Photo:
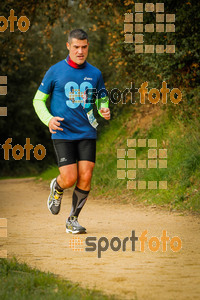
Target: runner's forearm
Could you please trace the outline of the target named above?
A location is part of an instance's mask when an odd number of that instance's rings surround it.
[[[33,100],[33,105],[36,112],[40,120],[47,126],[48,126],[49,122],[53,116],[51,115],[46,106],[46,101],[49,96],[49,95],[42,92],[38,90]]]

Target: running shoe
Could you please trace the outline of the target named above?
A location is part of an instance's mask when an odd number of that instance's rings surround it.
[[[50,212],[55,215],[59,213],[61,205],[61,201],[63,196],[63,192],[59,192],[59,191],[55,189],[56,182],[56,178],[55,178],[51,181],[50,188],[50,194],[48,198],[47,205]]]
[[[79,224],[76,216],[73,216],[69,218],[66,223],[66,232],[69,233],[75,234],[82,233],[86,233],[86,228],[83,227]]]

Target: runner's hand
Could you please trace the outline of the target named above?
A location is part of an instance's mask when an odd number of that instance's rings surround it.
[[[48,127],[49,125],[49,131],[53,134],[57,132],[54,130],[58,130],[63,131],[63,130],[60,126],[60,122],[58,121],[63,121],[64,119],[65,118],[57,117],[53,117],[49,122]]]
[[[108,108],[101,108],[100,111],[101,115],[102,113],[103,118],[105,118],[107,120],[111,119],[110,118],[110,109]]]

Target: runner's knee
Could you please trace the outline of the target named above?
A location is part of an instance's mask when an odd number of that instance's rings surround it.
[[[92,177],[93,169],[90,169],[86,171],[79,174],[79,181],[86,183],[84,184],[89,184],[91,181]]]
[[[60,174],[62,184],[62,188],[65,189],[73,186],[75,183],[77,179],[77,176],[73,175],[74,174],[70,174],[64,175],[66,174]]]

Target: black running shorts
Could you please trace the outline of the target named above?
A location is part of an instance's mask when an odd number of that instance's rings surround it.
[[[96,139],[88,139],[71,141],[63,139],[53,139],[53,144],[57,158],[58,167],[76,163],[78,161],[84,160],[88,161],[95,162],[96,154]]]

